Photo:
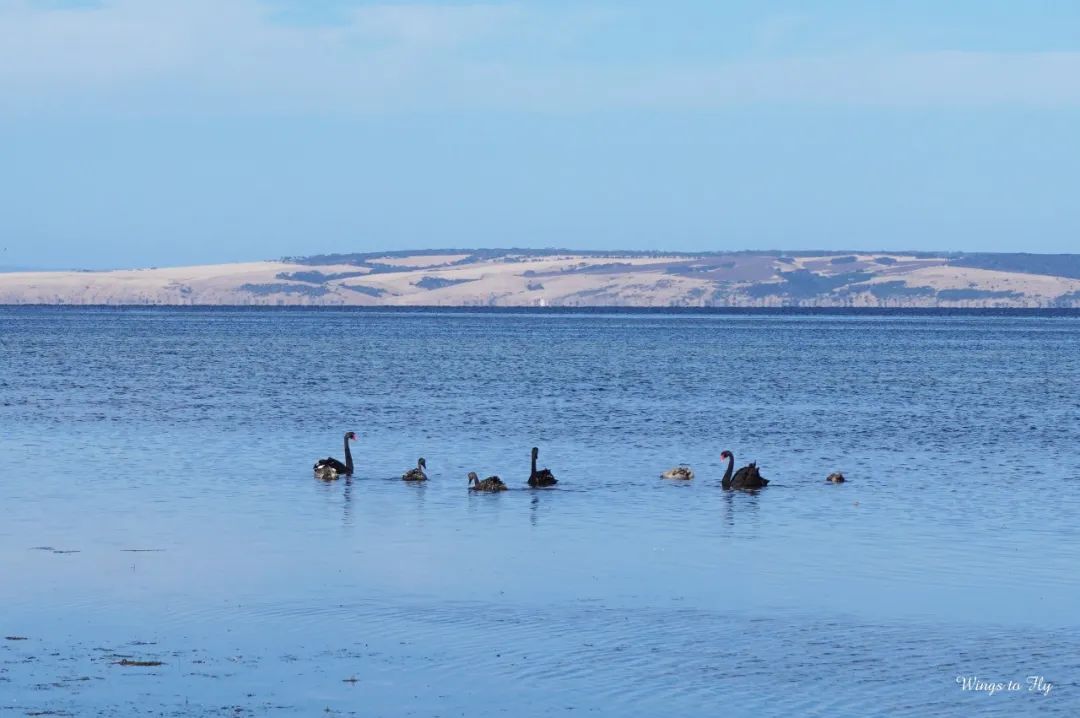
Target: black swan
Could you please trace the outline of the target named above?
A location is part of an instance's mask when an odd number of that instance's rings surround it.
[[[548,468],[537,470],[538,447],[533,447],[531,451],[531,472],[527,483],[531,487],[544,487],[556,485],[558,481]]]
[[[318,460],[313,467],[315,478],[326,480],[336,480],[340,475],[349,476],[353,475],[354,467],[349,442],[357,440],[356,432],[349,431],[344,434],[344,444],[345,464],[331,457]]]
[[[694,478],[694,472],[689,466],[683,465],[679,465],[668,470],[661,474],[661,478],[667,479],[690,480]]]
[[[468,475],[469,488],[474,491],[491,492],[505,491],[509,489],[502,480],[497,476],[490,476],[481,481],[475,472],[470,472]]]
[[[768,485],[769,481],[761,476],[755,462],[739,469],[733,476],[734,456],[729,450],[721,452],[721,459],[728,459],[728,465],[722,480],[722,489],[758,489]]]
[[[426,481],[427,477],[423,470],[426,468],[426,460],[422,457],[418,459],[417,467],[408,471],[402,475],[402,479],[406,481]]]
[[[831,483],[844,483],[846,480],[843,474],[839,472],[835,472],[826,477],[826,482]]]

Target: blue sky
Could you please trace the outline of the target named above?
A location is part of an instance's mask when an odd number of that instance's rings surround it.
[[[1080,2],[726,2],[712,1],[382,2],[271,0],[0,0],[0,266],[99,267],[218,262],[326,252],[440,247],[551,246],[599,249],[895,248],[1000,251],[1080,252]]]

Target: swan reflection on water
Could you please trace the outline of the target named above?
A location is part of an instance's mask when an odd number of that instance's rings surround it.
[[[533,494],[530,503],[530,511],[529,518],[531,526],[536,527],[538,524],[538,514],[540,499],[538,494]]]
[[[737,512],[744,519],[748,516],[754,516],[760,507],[759,502],[760,490],[745,490],[741,491],[723,491],[723,523],[729,527],[734,527]],[[741,503],[736,507],[736,501]]]
[[[343,525],[348,526],[352,526],[352,488],[353,482],[351,477],[347,476],[344,483],[343,496]]]

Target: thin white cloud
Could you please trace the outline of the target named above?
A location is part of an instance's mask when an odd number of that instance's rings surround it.
[[[644,82],[623,101],[641,103],[667,103],[680,106],[710,107],[754,103],[781,103],[880,106],[973,106],[1008,105],[1049,106],[1080,105],[1080,52],[1032,53],[947,52],[859,54],[735,63],[705,68],[670,67],[650,69]]]
[[[43,9],[25,0],[0,0],[0,109],[11,114],[50,111],[119,113],[134,112],[236,113],[241,112],[337,113],[453,109],[486,109],[570,112],[606,108],[687,109],[766,103],[835,104],[883,106],[1080,105],[1080,52],[985,53],[967,52],[871,53],[692,63],[645,61],[632,52],[604,63],[562,59],[567,42],[587,44],[595,34],[614,31],[599,14],[539,5],[476,4],[472,5],[401,4],[367,5],[354,9],[342,24],[297,26],[279,24],[258,0],[111,1],[95,9]]]

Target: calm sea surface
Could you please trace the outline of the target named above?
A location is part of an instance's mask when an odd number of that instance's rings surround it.
[[[154,716],[406,716],[861,716],[1080,715],[1080,316],[565,314],[427,312],[0,309],[0,715]],[[728,448],[741,464],[757,460],[771,485],[757,494],[722,492],[720,452]],[[315,458],[342,455],[341,436],[356,429],[356,476],[326,485],[310,475]],[[554,490],[527,490],[530,449],[561,481]],[[500,495],[469,495],[465,476],[500,475],[513,489]],[[992,683],[1016,681],[1022,690],[964,691],[958,676]],[[680,461],[693,465],[698,477],[678,485],[657,475]],[[410,486],[398,477],[425,456],[430,482]],[[1029,675],[1053,684],[1049,693],[1028,690]],[[823,483],[837,469],[850,479],[844,486]],[[124,666],[123,658],[162,666]]]

